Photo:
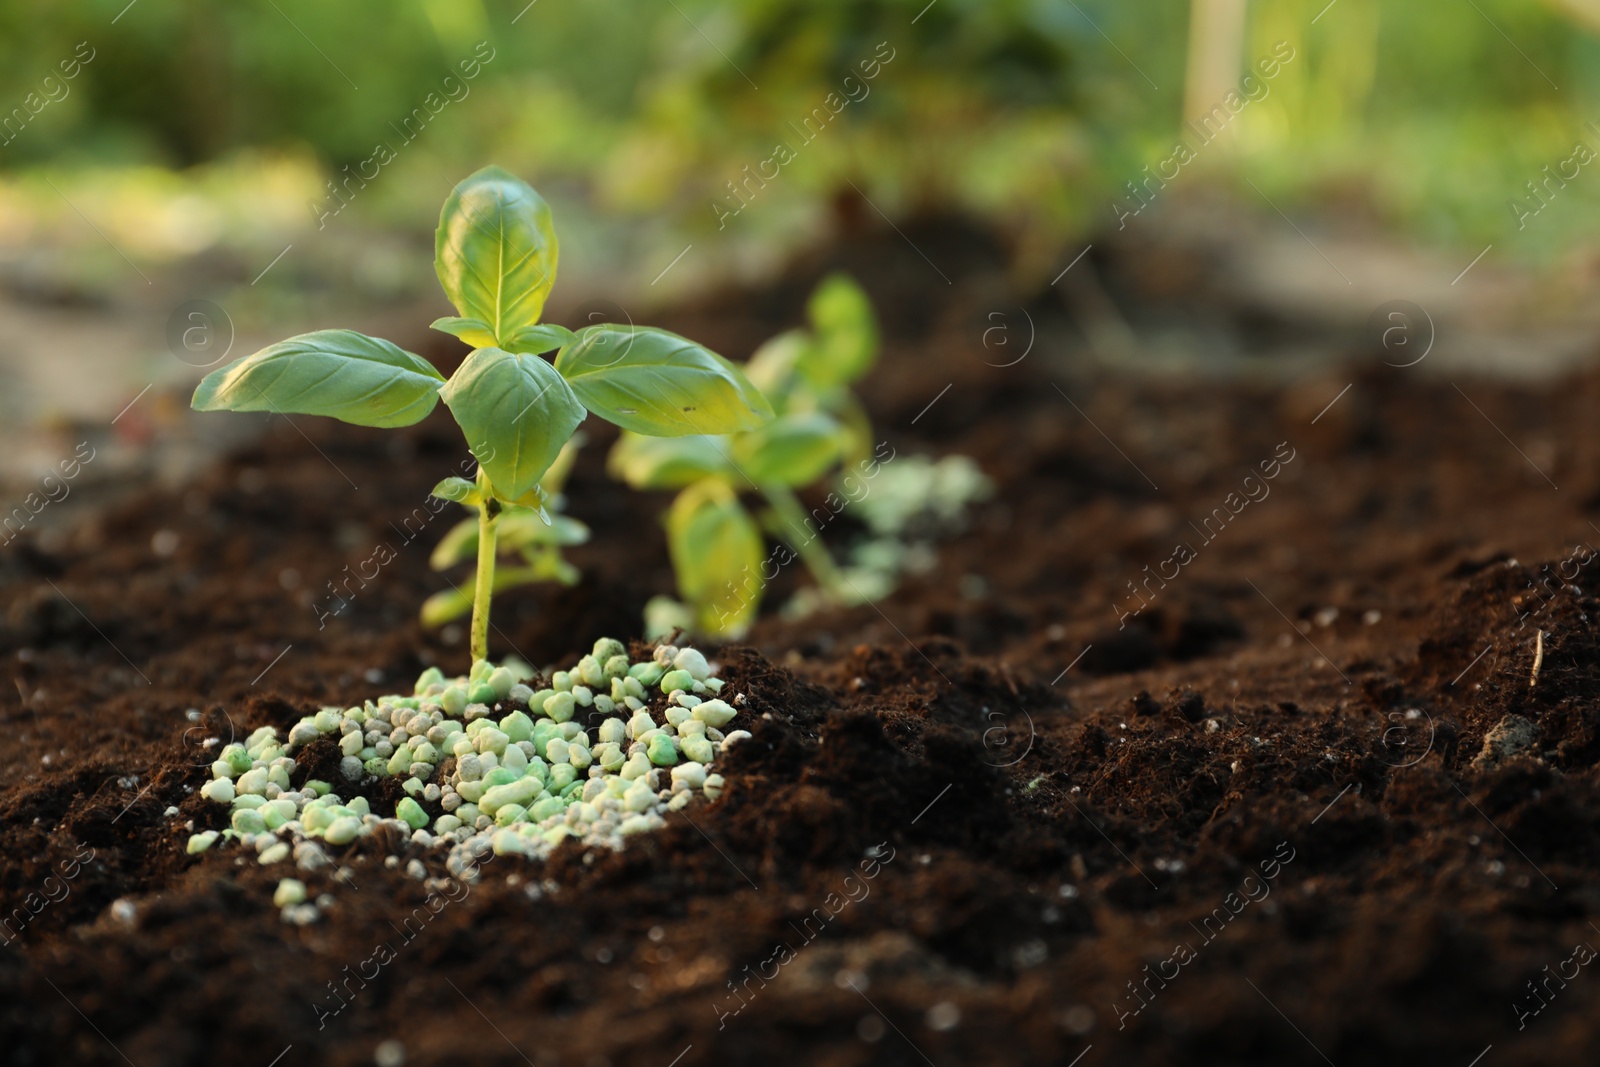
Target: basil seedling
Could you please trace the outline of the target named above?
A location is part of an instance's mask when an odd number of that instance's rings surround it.
[[[762,530],[740,500],[741,490],[757,490],[770,507],[763,517],[768,532],[791,545],[831,601],[848,604],[861,599],[823,544],[794,490],[817,482],[842,462],[854,464],[871,455],[871,425],[849,386],[872,368],[880,340],[869,300],[857,284],[841,273],[824,278],[807,303],[810,328],[786,332],[763,345],[747,365],[748,373],[774,405],[777,417],[764,425],[725,436],[696,435],[664,440],[624,432],[607,459],[612,475],[637,488],[681,488],[665,519],[679,594],[687,604],[695,630],[711,636],[742,634],[756,615],[765,583]]]
[[[654,436],[726,434],[753,430],[772,419],[772,407],[736,366],[698,344],[660,329],[604,324],[574,332],[539,320],[555,277],[559,249],[549,206],[530,186],[498,167],[487,167],[459,183],[444,204],[435,238],[435,269],[442,287],[459,314],[432,324],[475,347],[448,381],[425,360],[386,341],[348,330],[322,330],[288,339],[223,367],[200,382],[191,404],[196,409],[327,415],[357,425],[387,428],[415,424],[442,399],[463,432],[478,466],[475,479],[445,478],[432,492],[477,510],[476,575],[472,598],[471,653],[474,662],[486,659],[489,606],[495,586],[496,536],[502,521],[516,530],[519,546],[537,540],[525,530],[530,516],[555,530],[540,482],[589,412],[633,433]],[[559,348],[553,364],[540,356]],[[571,527],[554,541],[576,535]]]
[[[492,593],[549,580],[572,586],[581,578],[578,569],[562,557],[561,549],[587,542],[590,532],[585,523],[564,514],[562,489],[583,439],[581,432],[570,439],[540,480],[539,489],[544,511],[512,503],[504,506],[496,524],[496,546],[502,557],[512,553],[520,562],[510,566],[496,563]],[[478,519],[468,517],[447,533],[430,555],[430,567],[441,572],[478,556]],[[419,617],[424,625],[436,628],[465,614],[472,608],[472,598],[457,586],[430,596],[423,604]]]

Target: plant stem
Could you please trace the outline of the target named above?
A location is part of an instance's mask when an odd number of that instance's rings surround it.
[[[808,528],[806,510],[792,490],[784,486],[770,484],[761,486],[760,490],[772,507],[782,526],[789,531],[788,540],[826,595],[842,604],[854,601],[849,585],[819,535]]]
[[[486,476],[480,467],[477,480],[483,500],[479,508],[478,531],[478,551],[470,639],[470,652],[473,663],[488,658],[487,635],[496,561],[496,532],[498,512],[497,502],[490,496],[490,487]]]

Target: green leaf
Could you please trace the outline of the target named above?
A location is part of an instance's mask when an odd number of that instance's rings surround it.
[[[579,332],[577,341],[559,352],[555,365],[587,409],[627,430],[654,436],[731,433],[756,428],[772,418],[771,405],[736,366],[700,345],[658,328],[609,325],[591,326]]]
[[[864,407],[854,395],[846,390],[833,395],[830,406],[834,415],[842,423],[842,459],[846,466],[858,465],[870,459],[874,449],[874,434],[870,419]]]
[[[465,615],[471,610],[472,604],[471,595],[456,589],[449,589],[433,594],[426,599],[420,611],[420,620],[425,627],[437,628]]]
[[[349,330],[324,330],[292,337],[208,374],[196,389],[191,403],[194,410],[271,411],[276,413],[330,416],[357,425],[388,428],[414,424],[426,416],[436,405],[444,379],[430,363],[390,343]]]
[[[807,303],[815,337],[803,353],[797,365],[798,371],[815,389],[829,389],[849,384],[868,372],[876,359],[879,341],[876,322],[869,299],[857,283],[840,272],[825,277]]]
[[[745,370],[752,383],[779,408],[793,386],[797,367],[811,343],[810,335],[805,330],[789,330],[770,339],[759,347],[746,364]]]
[[[802,487],[816,481],[839,459],[844,441],[842,428],[833,418],[820,412],[785,415],[756,430],[736,436],[733,440],[733,456],[738,469],[759,484],[773,483],[792,488]]]
[[[486,325],[490,344],[510,344],[519,331],[538,322],[556,274],[558,245],[548,205],[530,186],[498,167],[487,167],[461,181],[444,204],[436,234],[436,271],[445,293],[461,314]]]
[[[444,317],[435,320],[430,328],[455,336],[475,348],[494,345],[494,339],[487,324],[477,319],[454,317]]]
[[[581,578],[581,572],[573,565],[561,556],[558,548],[546,547],[523,553],[529,564],[530,581],[556,581],[568,586],[576,585]]]
[[[671,637],[675,631],[691,632],[694,624],[693,614],[690,607],[671,597],[658,594],[646,602],[644,609],[645,638],[654,641]]]
[[[669,438],[647,436],[625,431],[613,447],[608,457],[608,471],[614,477],[637,489],[681,488],[708,476],[727,476],[733,473],[725,455],[728,445],[711,436],[697,435]]]
[[[509,550],[532,545],[571,546],[586,543],[591,535],[588,526],[575,518],[559,514],[550,514],[548,523],[535,512],[521,509],[504,513],[498,521],[497,544],[503,545]]]
[[[540,354],[554,350],[572,342],[576,337],[568,328],[555,324],[544,323],[519,328],[504,344],[497,346],[514,353]],[[433,321],[431,328],[457,337],[474,347],[496,347],[496,341],[487,324],[475,318],[446,317]]]
[[[503,500],[506,504],[523,507],[539,512],[543,512],[549,502],[549,498],[542,485],[537,483],[521,495],[498,494],[499,499]],[[544,475],[540,475],[541,482]]]
[[[438,498],[468,505],[477,505],[481,503],[481,496],[475,483],[465,478],[453,476],[444,479],[435,486],[430,495]]]
[[[486,472],[497,495],[513,501],[532,491],[586,414],[564,379],[546,362],[536,356],[508,353],[496,348],[481,348],[471,353],[440,392],[465,434],[471,451]]]
[[[437,627],[469,613],[472,607],[472,592],[459,588],[452,588],[434,594],[427,598],[420,611],[420,618],[424,626]],[[498,566],[492,583],[492,594],[498,594],[508,589],[549,579],[564,580],[554,568],[516,567]]]
[[[573,342],[577,337],[571,330],[556,324],[545,323],[521,328],[502,346],[505,350],[516,353],[539,354],[558,349]]]
[[[760,532],[732,490],[719,480],[707,479],[690,486],[677,496],[667,516],[669,547],[680,593],[694,608],[697,630],[709,636],[737,635],[743,632],[756,615],[764,584],[761,573],[763,542]]]
[[[539,546],[563,547],[587,543],[591,532],[585,523],[568,516],[553,513],[550,524],[545,523],[534,511],[511,507],[496,520],[497,550],[508,552]],[[436,571],[444,571],[455,565],[476,559],[479,539],[478,521],[475,517],[460,522],[447,533],[430,555],[429,566]]]
[[[443,571],[457,564],[476,558],[478,539],[478,519],[474,517],[462,521],[452,528],[435,547],[429,558],[429,566],[436,571]]]
[[[540,479],[540,488],[546,497],[553,499],[560,496],[574,464],[578,453],[585,440],[585,435],[577,432],[565,444],[555,460]]]

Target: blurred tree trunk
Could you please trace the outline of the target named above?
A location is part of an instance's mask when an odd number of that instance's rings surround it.
[[[1551,5],[1586,25],[1592,30],[1600,30],[1600,0],[1549,0]]]
[[[1219,104],[1228,93],[1237,89],[1240,76],[1246,27],[1247,0],[1192,0],[1184,108],[1184,120],[1198,119]]]

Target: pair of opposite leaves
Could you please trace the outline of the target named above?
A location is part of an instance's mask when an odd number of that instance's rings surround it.
[[[437,320],[433,326],[476,347],[448,381],[429,362],[387,341],[348,330],[321,330],[282,341],[208,375],[197,388],[191,405],[198,410],[266,411],[328,416],[359,425],[389,428],[418,423],[443,398],[500,500],[519,501],[536,494],[538,481],[588,412],[645,436],[728,434],[756,428],[772,418],[772,406],[736,366],[704,347],[662,329],[604,324],[574,332],[538,321],[555,277],[558,247],[549,207],[530,186],[497,167],[486,167],[458,184],[444,205],[436,235],[435,269],[445,293],[462,316]],[[560,348],[553,365],[540,354]]]

